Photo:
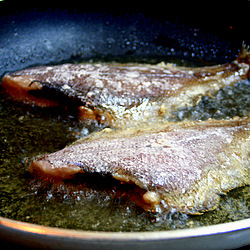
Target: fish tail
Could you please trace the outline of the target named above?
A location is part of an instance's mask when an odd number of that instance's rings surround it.
[[[245,44],[244,41],[243,41],[241,49],[238,56],[236,60],[237,62],[242,63],[250,64],[250,46]]]
[[[237,62],[242,63],[250,64],[250,46],[245,44],[245,42],[243,41],[241,49],[238,56],[236,60]]]
[[[243,41],[241,49],[238,56],[236,60],[239,63],[244,63],[248,65],[250,65],[250,46],[245,44],[244,41]],[[250,66],[249,69],[247,73],[247,77],[249,80],[250,76]]]

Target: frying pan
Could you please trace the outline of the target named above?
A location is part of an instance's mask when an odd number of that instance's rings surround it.
[[[223,63],[232,61],[240,48],[243,40],[249,44],[247,27],[248,25],[249,1],[243,1],[235,6],[228,7],[222,1],[220,6],[216,6],[213,1],[209,1],[209,6],[202,6],[202,9],[189,3],[171,3],[171,6],[155,6],[131,7],[131,5],[112,7],[105,4],[76,6],[77,2],[71,1],[71,6],[62,6],[55,8],[50,8],[44,5],[39,7],[30,6],[27,8],[23,0],[18,6],[8,1],[0,1],[0,77],[6,73],[37,65],[57,64],[67,62],[76,62],[86,60],[106,60],[137,61],[141,62],[151,60],[157,62],[173,58],[186,59],[193,61],[197,65]],[[95,232],[60,229],[30,224],[0,217],[0,239],[5,242],[33,247],[56,248],[114,249],[143,248],[196,249],[200,248],[219,249],[230,249],[248,245],[250,241],[250,219],[192,229],[157,232],[125,233]]]

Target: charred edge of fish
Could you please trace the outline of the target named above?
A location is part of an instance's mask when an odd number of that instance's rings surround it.
[[[32,173],[35,178],[31,183],[30,188],[34,189],[38,192],[45,193],[44,190],[50,190],[55,197],[60,199],[64,199],[64,194],[68,194],[72,198],[76,198],[75,195],[78,195],[79,200],[79,194],[83,194],[80,198],[84,199],[86,195],[98,196],[98,194],[108,196],[112,198],[114,204],[118,202],[126,204],[133,203],[137,206],[137,209],[142,209],[151,212],[156,212],[153,205],[144,201],[143,197],[146,191],[132,183],[127,183],[121,182],[115,179],[110,175],[104,175],[97,173],[79,173],[75,175],[70,179],[55,178],[51,176],[34,171]],[[59,193],[62,196],[58,196]]]
[[[42,88],[28,91],[28,93],[38,98],[44,98],[56,101],[60,104],[58,105],[64,107],[68,110],[75,112],[79,116],[80,120],[88,121],[92,121],[92,122],[96,121],[100,124],[109,124],[113,120],[113,116],[102,109],[96,103],[94,97],[87,94],[92,91],[94,91],[92,87],[83,92],[76,91],[67,84],[44,82],[37,80],[32,80],[28,86],[31,87],[33,83],[38,83],[42,85]]]
[[[66,107],[70,109],[74,109],[77,111],[79,106],[86,106],[90,108],[94,108],[93,102],[87,97],[80,96],[79,93],[74,90],[68,85],[56,83],[44,82],[38,80],[34,80],[27,86],[31,87],[32,85],[33,84],[37,82],[42,85],[41,89],[32,90],[28,91],[28,93],[38,98],[44,98],[58,101],[61,105]]]

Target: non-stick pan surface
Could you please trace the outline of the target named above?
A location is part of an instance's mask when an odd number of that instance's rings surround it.
[[[142,15],[139,8],[134,11],[127,6],[122,12],[123,7],[111,9],[101,13],[102,5],[97,9],[87,6],[68,6],[60,9],[33,8],[27,9],[26,5],[15,6],[18,2],[12,3],[5,1],[0,3],[0,38],[0,76],[5,72],[12,71],[36,65],[53,64],[76,60],[101,59],[139,60],[152,58],[160,60],[174,57],[209,63],[222,63],[232,61],[240,48],[243,41],[248,42],[248,17],[249,3],[229,8],[223,4],[223,8],[215,5],[211,0],[209,5],[195,9],[196,5],[184,6],[174,4],[163,11],[160,7],[149,6],[142,9]]]
[[[60,8],[32,7],[23,7],[24,1],[17,6],[9,1],[0,1],[0,77],[5,73],[37,65],[56,64],[66,62],[73,62],[92,59],[97,60],[111,60],[136,61],[153,60],[158,61],[176,58],[192,60],[195,64],[199,65],[229,62],[234,59],[243,41],[248,42],[249,1],[243,1],[235,6],[228,6],[223,2],[218,6],[212,1],[206,2],[207,6],[198,7],[189,3],[182,6],[179,2],[170,6],[155,6],[134,7],[124,5],[111,8],[104,4],[96,6],[75,6],[73,1],[71,6],[64,6]],[[0,218],[0,231],[1,239],[6,241],[33,247],[67,248],[67,247],[96,249],[127,248],[167,248],[171,249],[192,248],[234,248],[243,246],[250,243],[249,219],[240,221],[193,229],[161,232],[137,233],[107,233],[79,231],[58,229],[41,226]]]

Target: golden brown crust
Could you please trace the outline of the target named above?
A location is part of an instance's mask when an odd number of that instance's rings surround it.
[[[233,188],[248,184],[250,184],[248,175],[249,167],[249,130],[248,119],[235,119],[228,121],[217,121],[211,120],[204,122],[197,122],[161,125],[157,128],[133,130],[118,132],[105,132],[94,135],[62,150],[49,155],[45,155],[33,162],[31,168],[51,174],[64,178],[73,177],[67,172],[70,168],[79,173],[98,173],[102,175],[110,175],[119,181],[133,183],[148,192],[142,198],[153,209],[158,205],[164,210],[171,211],[178,211],[195,214],[215,208],[219,200],[219,194]],[[66,169],[65,174],[61,172]]]
[[[219,199],[219,194],[243,185],[249,184],[249,119],[237,119],[226,121],[187,122],[162,125],[158,122],[164,120],[174,110],[181,107],[195,104],[200,96],[219,90],[223,86],[230,85],[249,76],[249,51],[244,48],[235,61],[229,64],[200,68],[185,68],[162,64],[158,65],[118,64],[91,64],[77,65],[69,64],[39,67],[20,71],[3,77],[2,86],[5,91],[15,99],[41,106],[70,105],[74,103],[81,119],[89,119],[108,124],[114,127],[126,128],[132,125],[140,129],[128,129],[121,131],[97,133],[53,154],[43,156],[33,161],[30,167],[32,171],[36,171],[59,178],[70,178],[78,173],[98,173],[102,175],[109,175],[122,182],[133,183],[143,190],[141,197],[147,208],[155,209],[157,207],[167,211],[178,211],[194,214],[213,209],[217,206]],[[148,124],[149,120],[154,122],[154,128],[148,127],[142,127],[142,123]]]
[[[199,68],[176,67],[172,65],[162,63],[157,65],[135,64],[84,64],[80,65],[68,64],[38,67],[19,71],[3,77],[2,84],[4,90],[15,99],[24,101],[40,106],[47,106],[64,105],[66,96],[69,102],[65,105],[79,106],[79,115],[80,119],[98,120],[100,122],[105,123],[113,127],[126,127],[132,125],[138,125],[151,119],[160,120],[170,116],[171,112],[178,108],[195,104],[201,95],[205,95],[217,91],[224,86],[229,85],[246,78],[249,72],[249,52],[243,49],[236,61],[228,64]],[[40,91],[40,98],[34,94],[37,89],[36,95]],[[36,83],[29,84],[36,79]],[[64,96],[63,100],[59,100]]]

